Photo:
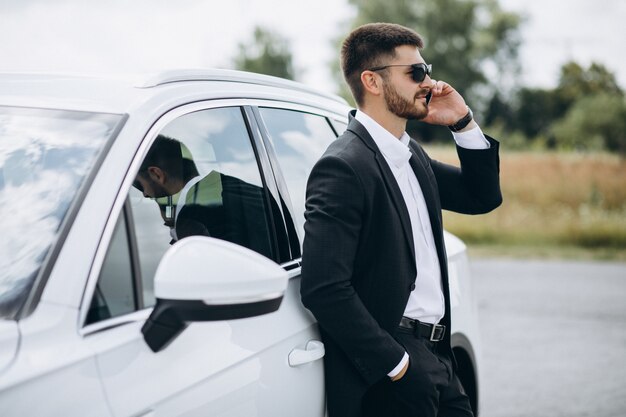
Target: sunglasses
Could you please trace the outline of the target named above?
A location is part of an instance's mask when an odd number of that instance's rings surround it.
[[[412,70],[412,79],[417,83],[421,83],[425,79],[426,75],[430,76],[432,73],[432,64],[417,63],[419,64],[400,64],[388,65],[372,68],[368,70],[373,71],[377,71],[385,69],[389,67],[410,66]]]

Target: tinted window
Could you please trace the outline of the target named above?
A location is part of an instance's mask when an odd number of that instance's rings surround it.
[[[88,316],[89,323],[133,311],[141,306],[149,307],[154,305],[154,276],[160,260],[171,245],[189,236],[200,235],[224,239],[251,249],[271,258],[275,257],[268,220],[271,212],[278,209],[276,203],[271,204],[263,185],[256,158],[244,119],[240,108],[222,108],[195,112],[180,117],[165,127],[155,139],[142,163],[129,195],[129,208],[132,214],[127,235],[127,222],[121,214],[105,259]],[[134,285],[130,242],[136,244],[141,281]],[[136,287],[141,287],[139,297],[135,296]]]
[[[302,112],[271,108],[259,108],[267,129],[289,192],[294,211],[295,221],[302,239],[304,235],[304,211],[306,182],[312,168],[328,146],[336,137],[326,118],[320,116]]]
[[[155,202],[150,199],[146,199],[138,189],[131,189],[130,194],[130,205],[132,209],[135,235],[139,260],[140,258],[143,297],[144,305],[148,307],[153,306],[156,301],[154,294],[154,277],[159,262],[161,258],[169,248],[172,240],[169,231],[169,227],[166,226],[159,210],[155,210]]]
[[[276,209],[275,204],[271,204],[263,185],[252,143],[240,108],[233,107],[199,111],[185,115],[173,121],[160,132],[143,162],[135,182],[136,189],[131,192],[131,200],[142,278],[145,304],[149,306],[154,303],[153,288],[154,273],[161,258],[170,245],[188,236],[200,235],[223,239],[254,250],[270,258],[275,258],[268,220],[270,211]]]
[[[137,309],[131,259],[125,217],[122,213],[117,223],[102,267],[87,317],[87,324],[114,317],[135,311]]]

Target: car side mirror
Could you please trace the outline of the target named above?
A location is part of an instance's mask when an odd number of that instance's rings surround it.
[[[160,262],[155,275],[154,289],[157,300],[154,309],[142,328],[144,339],[152,351],[157,352],[163,349],[181,333],[191,321],[216,321],[252,317],[276,311],[280,306],[288,280],[287,272],[277,264],[254,251],[226,241],[202,236],[193,236],[181,240],[169,249]]]

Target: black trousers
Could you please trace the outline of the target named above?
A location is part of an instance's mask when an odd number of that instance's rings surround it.
[[[404,375],[400,380],[393,382],[389,378],[385,378],[370,388],[364,397],[362,408],[364,417],[473,417],[470,402],[453,368],[451,359],[445,354],[438,353],[437,342],[430,342],[428,339],[416,336],[409,329],[399,328],[395,337],[405,348],[409,356],[409,367]]]

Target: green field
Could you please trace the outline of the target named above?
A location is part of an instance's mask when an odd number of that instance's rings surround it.
[[[502,150],[500,172],[504,201],[501,207],[488,215],[470,216],[444,212],[444,224],[446,229],[459,236],[467,243],[471,253],[479,256],[506,255],[504,256],[626,259],[626,160],[615,155],[604,153],[564,153]],[[427,150],[433,159],[458,164],[455,149],[429,146]]]

